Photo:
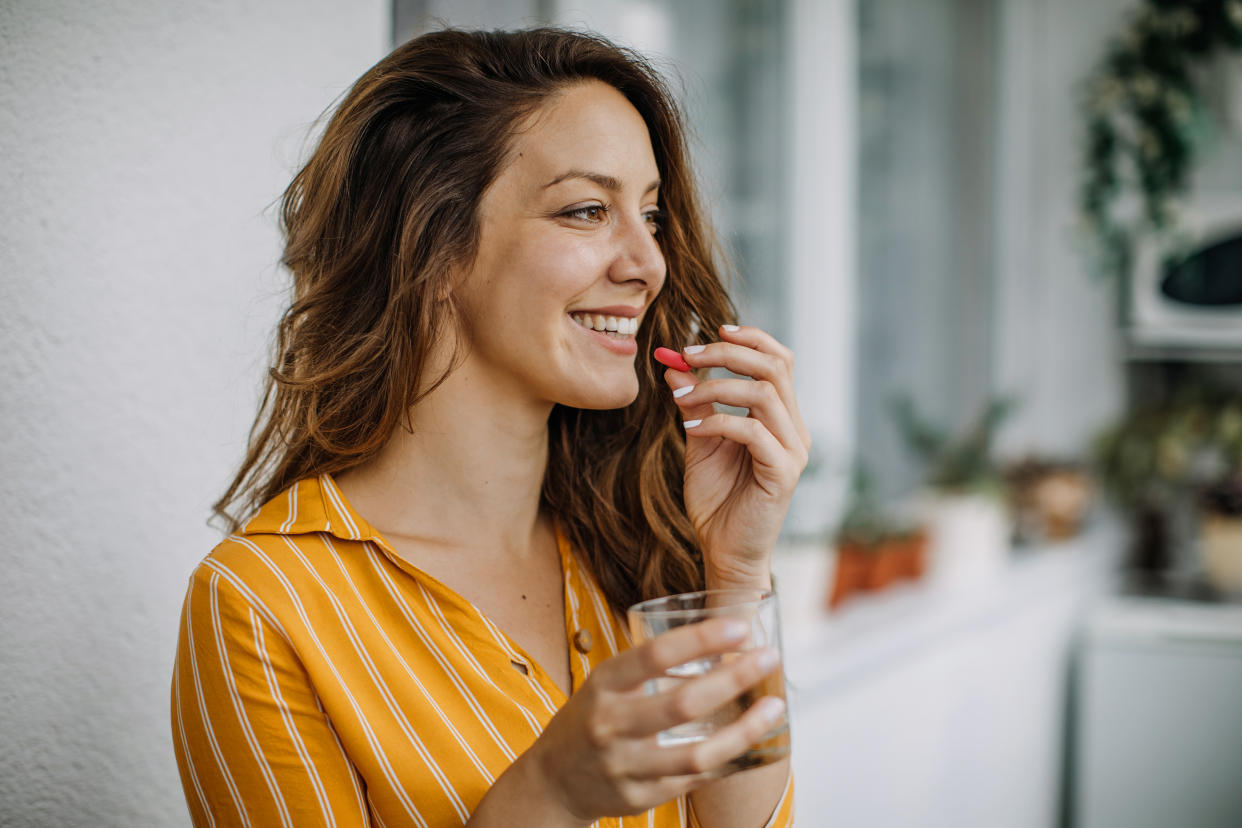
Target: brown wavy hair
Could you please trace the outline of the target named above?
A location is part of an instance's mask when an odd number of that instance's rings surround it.
[[[619,610],[638,600],[702,587],[702,560],[683,500],[684,435],[679,414],[649,358],[654,345],[706,342],[708,334],[736,317],[715,263],[717,247],[698,202],[680,110],[661,78],[642,58],[595,35],[545,28],[511,32],[437,31],[402,44],[360,78],[333,113],[316,148],[282,197],[281,222],[285,240],[283,262],[293,275],[293,301],[279,324],[264,396],[241,468],[213,510],[232,532],[246,515],[304,477],[347,470],[375,456],[397,427],[409,428],[407,412],[448,375],[431,376],[429,357],[437,340],[455,335],[451,271],[475,255],[479,238],[478,204],[504,165],[514,130],[545,101],[574,83],[598,79],[624,94],[646,122],[661,180],[660,205],[666,217],[658,236],[669,274],[638,335],[640,395],[625,409],[592,411],[556,406],[549,419],[549,457],[541,498],[585,563],[593,570],[611,605]]]

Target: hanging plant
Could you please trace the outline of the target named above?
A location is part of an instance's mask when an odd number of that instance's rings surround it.
[[[1095,270],[1103,275],[1128,275],[1133,241],[1139,234],[1155,234],[1173,240],[1177,230],[1176,198],[1186,191],[1196,152],[1210,128],[1200,76],[1210,57],[1223,51],[1242,52],[1242,0],[1143,0],[1086,83],[1084,103],[1086,138],[1080,205]]]

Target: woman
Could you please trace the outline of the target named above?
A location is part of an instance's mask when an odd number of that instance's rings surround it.
[[[790,352],[758,329],[734,326],[693,189],[679,116],[657,76],[640,59],[600,39],[551,29],[512,33],[437,32],[412,40],[373,67],[348,93],[284,197],[285,263],[294,275],[294,299],[280,326],[271,378],[244,464],[216,509],[233,531],[196,570],[187,593],[172,692],[173,735],[189,808],[198,825],[652,825],[754,826],[791,823],[788,761],[709,782],[711,773],[771,729],[784,713],[775,698],[756,703],[739,721],[701,743],[657,748],[656,732],[705,714],[778,668],[770,652],[752,652],[661,696],[644,697],[641,684],[669,667],[736,646],[738,631],[716,621],[682,629],[630,648],[621,620],[626,606],[643,598],[706,587],[770,587],[769,556],[810,443],[793,399]],[[750,379],[708,379],[670,368],[659,379],[649,356],[656,345],[690,343],[683,355],[692,370],[721,366]],[[714,402],[749,408],[749,417],[714,413]]]

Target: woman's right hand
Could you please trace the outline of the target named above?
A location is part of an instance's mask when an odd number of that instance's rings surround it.
[[[543,734],[520,760],[533,761],[550,792],[573,818],[588,824],[602,817],[639,813],[672,799],[714,779],[710,774],[760,740],[780,718],[784,702],[771,696],[760,700],[736,721],[702,741],[661,748],[655,736],[662,730],[705,716],[780,667],[775,650],[748,650],[740,658],[726,660],[711,670],[652,697],[644,693],[644,683],[683,663],[735,650],[749,630],[744,622],[715,619],[674,629],[615,656],[600,664],[549,723]]]

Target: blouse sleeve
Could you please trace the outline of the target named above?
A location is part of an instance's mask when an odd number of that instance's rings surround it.
[[[780,799],[768,819],[762,828],[792,828],[794,812],[793,791],[793,776],[791,771]],[[687,795],[686,800],[688,807],[687,812],[689,828],[702,828],[694,811],[692,799]]]
[[[336,735],[290,642],[251,606],[237,590],[207,566],[200,567],[191,580],[184,605],[171,692],[172,736],[183,787],[194,826],[370,826],[361,784]]]
[[[793,798],[793,775],[791,771],[780,799],[764,828],[791,828],[793,824],[794,805]]]

